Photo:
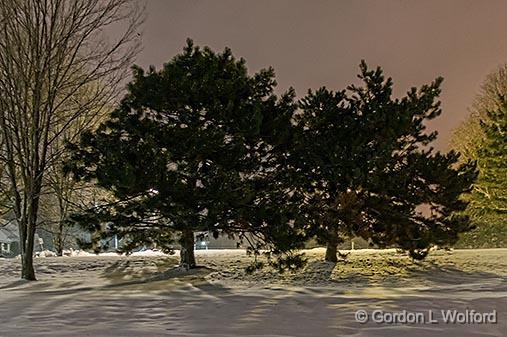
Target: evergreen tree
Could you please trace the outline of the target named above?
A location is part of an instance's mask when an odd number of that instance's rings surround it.
[[[476,191],[472,195],[470,206],[478,212],[493,213],[503,216],[507,215],[507,101],[503,100],[497,110],[487,112],[488,119],[480,123],[485,135],[485,139],[478,151],[477,157],[479,172],[479,176],[476,185]]]
[[[430,244],[451,244],[457,239],[457,234],[470,229],[467,216],[455,216],[454,211],[462,210],[467,204],[459,198],[462,193],[468,191],[475,177],[474,163],[466,163],[453,169],[459,155],[453,152],[445,154],[423,149],[437,137],[436,132],[426,133],[424,123],[438,116],[441,112],[439,105],[435,100],[440,92],[440,78],[418,90],[412,88],[403,99],[392,99],[392,80],[385,79],[380,67],[372,71],[362,61],[360,78],[365,82],[363,87],[350,86],[347,91],[332,92],[324,87],[315,92],[310,91],[300,104],[302,111],[297,121],[300,136],[292,158],[300,173],[296,183],[307,197],[304,207],[310,219],[307,234],[316,235],[319,241],[327,244],[326,261],[336,261],[336,246],[344,236],[358,235],[380,246],[397,246],[409,251],[413,257],[424,257]],[[428,207],[431,215],[423,215],[420,207]]]
[[[125,249],[144,244],[156,244],[162,247],[169,247],[176,235],[181,245],[181,264],[190,267],[195,267],[194,246],[194,231],[205,231],[243,234],[247,231],[256,238],[254,246],[261,242],[275,244],[277,251],[287,251],[297,245],[297,240],[289,240],[290,225],[294,223],[294,212],[283,206],[284,185],[275,182],[286,172],[281,168],[291,135],[290,121],[295,109],[293,90],[279,98],[272,93],[276,84],[273,69],[262,70],[252,76],[248,75],[244,60],[236,60],[229,49],[217,54],[208,48],[200,49],[189,40],[183,52],[175,57],[158,72],[152,67],[146,72],[138,67],[134,67],[134,78],[128,87],[129,92],[105,123],[101,124],[95,132],[84,133],[79,144],[71,145],[73,155],[66,168],[78,179],[95,179],[99,186],[113,192],[115,203],[99,206],[75,217],[76,221],[88,225],[90,230],[100,232],[105,222],[109,222],[108,229],[103,235],[117,234],[130,244]]]

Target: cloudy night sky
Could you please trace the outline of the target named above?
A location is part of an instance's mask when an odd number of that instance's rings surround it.
[[[440,136],[435,144],[438,149],[446,149],[450,130],[466,117],[470,105],[486,75],[507,60],[507,1],[428,0],[424,1],[393,0],[367,1],[329,1],[259,0],[253,1],[223,0],[193,1],[147,0],[147,17],[143,32],[143,50],[136,59],[140,66],[154,65],[159,67],[182,50],[188,36],[198,45],[206,45],[220,52],[226,46],[231,48],[235,56],[245,58],[251,72],[273,65],[276,72],[279,93],[293,85],[300,98],[311,88],[326,87],[338,90],[351,83],[357,83],[358,64],[362,58],[372,67],[379,64],[394,81],[396,97],[402,95],[411,87],[428,83],[438,76],[445,78],[441,97],[443,114],[429,126],[440,131]]]

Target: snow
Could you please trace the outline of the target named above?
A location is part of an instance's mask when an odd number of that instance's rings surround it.
[[[35,262],[39,282],[19,281],[19,259],[0,259],[0,336],[429,336],[504,336],[507,329],[507,249],[435,251],[423,263],[415,263],[395,250],[360,250],[350,252],[347,258],[335,265],[323,261],[324,249],[314,249],[304,252],[309,260],[305,268],[299,272],[279,274],[268,268],[247,275],[243,269],[252,261],[243,250],[197,250],[197,262],[204,267],[187,271],[177,267],[179,253],[169,256],[157,251],[141,251],[125,257],[114,253],[97,255],[75,251],[64,257],[36,257]],[[369,322],[363,325],[355,321],[354,314],[360,308],[371,314],[375,309],[387,312],[438,312],[448,309],[463,311],[470,309],[479,312],[497,311],[497,324],[396,324]]]

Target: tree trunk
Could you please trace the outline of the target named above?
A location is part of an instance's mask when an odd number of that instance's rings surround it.
[[[36,280],[34,267],[33,266],[33,246],[31,249],[27,247],[26,251],[25,252],[22,256],[22,273],[21,277],[26,280],[32,281]]]
[[[63,226],[63,222],[62,219],[59,223],[59,226],[56,241],[56,250],[57,256],[63,256],[64,242],[64,235],[63,230],[64,230]]]
[[[63,256],[64,242],[65,238],[64,237],[64,221],[66,214],[66,212],[64,204],[63,195],[65,188],[61,182],[55,189],[57,195],[58,203],[59,221],[58,226],[58,230],[56,240],[56,250],[57,256]]]
[[[26,280],[32,281],[36,280],[34,267],[33,266],[33,256],[34,244],[35,228],[34,224],[28,223],[27,225],[26,223],[21,226],[25,226],[26,230],[26,236],[20,237],[21,259],[22,269],[21,273],[21,277]]]
[[[28,195],[25,200],[28,205],[26,209],[26,215],[21,218],[25,221],[21,221],[20,231],[23,230],[25,235],[20,236],[22,251],[21,249],[22,271],[22,278],[31,281],[36,280],[33,264],[34,241],[39,207],[39,198],[42,187],[42,174],[38,174],[36,170],[36,178],[32,178],[30,182],[30,187],[28,190]]]
[[[338,261],[337,257],[337,253],[338,237],[337,233],[333,231],[329,231],[329,234],[326,248],[325,261],[336,263]]]
[[[181,234],[180,243],[181,247],[180,254],[180,265],[188,269],[195,268],[196,266],[194,251],[194,234],[192,230],[183,230]]]
[[[39,200],[37,195],[35,198],[27,198],[25,195],[23,202],[19,201],[21,200],[19,192],[15,191],[16,200],[14,210],[17,218],[19,234],[19,244],[21,259],[21,278],[31,281],[36,280],[33,264],[34,241],[37,218],[38,204]],[[29,204],[29,207],[22,207],[22,204]]]

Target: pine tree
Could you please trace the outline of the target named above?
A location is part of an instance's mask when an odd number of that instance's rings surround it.
[[[129,243],[125,249],[144,244],[168,247],[178,236],[181,247],[181,264],[191,268],[195,266],[194,247],[194,231],[204,231],[243,234],[247,231],[261,242],[279,243],[277,250],[287,251],[295,245],[295,241],[286,239],[293,212],[281,206],[284,186],[273,181],[285,171],[280,169],[286,147],[290,142],[291,125],[290,121],[295,109],[293,90],[278,98],[272,93],[276,84],[273,69],[262,70],[252,76],[248,75],[244,60],[236,60],[229,49],[217,54],[208,48],[200,49],[189,40],[183,52],[164,65],[162,70],[134,68],[134,78],[128,87],[129,92],[107,122],[100,125],[96,132],[83,134],[79,144],[71,145],[73,155],[66,168],[78,179],[95,179],[98,185],[114,194],[115,202],[97,207],[74,217],[76,221],[88,225],[92,231],[101,231],[105,222],[109,223],[106,235],[115,233]]]
[[[300,142],[295,146],[294,165],[299,167],[300,176],[297,183],[308,198],[304,205],[310,220],[308,234],[327,244],[326,261],[336,261],[336,247],[343,237],[358,235],[382,247],[395,245],[409,251],[413,257],[424,257],[430,244],[449,244],[455,242],[458,233],[471,229],[467,217],[453,214],[467,205],[459,196],[468,190],[475,177],[474,163],[466,163],[454,169],[458,156],[454,151],[448,154],[435,153],[431,150],[421,150],[437,137],[436,132],[426,133],[424,123],[438,116],[441,112],[439,105],[435,100],[440,92],[441,78],[417,91],[414,87],[401,99],[392,99],[392,79],[385,79],[381,69],[369,70],[363,61],[359,77],[365,82],[363,87],[350,86],[347,91],[334,92],[324,88],[310,93],[300,101],[302,112],[298,120]],[[425,206],[431,210],[429,217],[421,214],[420,209]]]

